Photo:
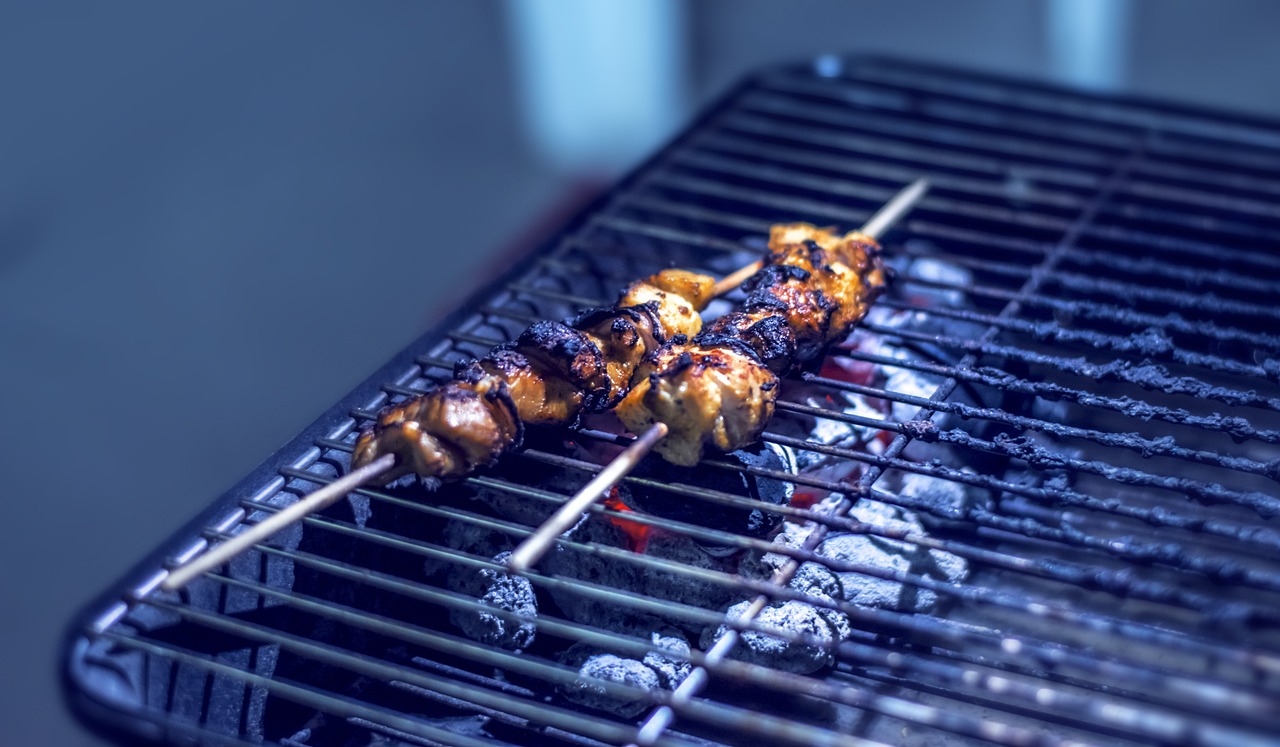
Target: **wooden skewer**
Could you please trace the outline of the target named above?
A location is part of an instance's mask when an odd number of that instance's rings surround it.
[[[719,296],[732,291],[757,272],[763,267],[763,261],[761,260],[749,264],[741,268],[726,276],[716,283],[713,288],[713,296]]]
[[[547,551],[560,535],[575,524],[583,513],[628,474],[667,433],[666,425],[658,422],[608,465],[513,552],[507,564],[514,573],[526,573]],[[876,240],[912,208],[929,188],[927,179],[919,179],[898,193],[866,222],[860,232]],[[714,286],[714,295],[720,295],[736,287],[760,269],[764,262],[758,261],[742,268],[727,276]]]
[[[305,517],[328,507],[356,488],[391,469],[396,461],[394,454],[386,454],[334,481],[254,525],[244,531],[209,549],[189,562],[173,570],[159,585],[163,591],[175,591],[182,588],[193,579],[227,562],[253,545],[266,539],[280,530]]]
[[[159,586],[163,591],[177,591],[197,577],[227,562],[253,545],[264,540],[285,527],[335,503],[349,492],[391,469],[395,463],[395,456],[388,454],[340,478],[227,540],[210,548],[187,563],[171,571]],[[515,572],[525,572],[540,559],[558,536],[573,525],[584,511],[631,471],[667,433],[667,425],[658,422],[645,432],[513,552],[508,564]],[[900,219],[929,188],[927,180],[920,179],[905,188],[875,213],[860,230],[876,239]],[[715,287],[715,295],[720,295],[738,286],[763,265],[757,261],[725,277]]]
[[[865,223],[860,232],[876,240],[911,209],[918,200],[927,192],[929,185],[928,180],[921,178],[902,190],[883,206]],[[757,261],[741,268],[716,283],[713,289],[713,295],[718,296],[731,291],[753,275],[763,266],[763,261]]]
[[[924,195],[931,186],[926,178],[921,178],[901,190],[873,215],[868,219],[859,232],[878,240],[887,230],[898,222]]]
[[[513,572],[524,573],[537,563],[560,535],[576,524],[583,513],[632,470],[668,432],[668,427],[660,421],[647,429],[641,436],[597,474],[594,478],[559,509],[516,549],[509,558],[507,565]]]

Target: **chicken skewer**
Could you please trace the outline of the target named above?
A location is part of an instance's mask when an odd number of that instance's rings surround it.
[[[385,483],[411,472],[435,478],[458,478],[496,461],[501,454],[519,446],[525,424],[568,424],[582,411],[607,410],[622,401],[643,361],[664,348],[669,352],[702,330],[699,313],[714,296],[716,287],[712,278],[680,270],[667,270],[630,286],[613,308],[588,311],[569,324],[537,322],[512,343],[498,347],[483,359],[458,365],[453,381],[381,413],[378,422],[359,436],[353,456],[351,473],[174,569],[160,585],[163,590],[174,591],[299,519],[330,506],[350,491],[370,481]],[[617,475],[599,491],[583,489],[578,495],[598,495],[626,475],[653,445],[662,443],[667,426],[655,422],[610,473]],[[867,224],[887,228],[924,192],[923,180],[901,192]],[[699,357],[698,370],[721,367],[726,357],[740,367],[751,367],[744,355],[724,346]],[[743,422],[764,424],[771,415],[776,386],[766,375],[757,383],[775,391],[770,396],[740,397],[769,405]],[[559,531],[550,531],[523,556],[531,563],[541,556]],[[726,432],[718,443],[754,442],[757,432]],[[697,429],[686,427],[675,441],[684,444]],[[593,501],[581,498],[584,507],[564,516],[576,516]]]
[[[671,340],[693,338],[702,328],[699,312],[711,301],[714,278],[681,270],[665,270],[627,287],[614,307],[586,311],[567,324],[549,321],[534,323],[512,343],[498,346],[482,359],[459,363],[452,380],[424,394],[383,410],[375,424],[362,432],[355,445],[351,472],[171,571],[159,587],[167,592],[177,590],[290,524],[332,505],[352,490],[370,482],[385,484],[411,472],[438,479],[459,478],[490,464],[520,444],[525,424],[563,425],[573,423],[582,412],[609,410],[628,392],[633,372],[646,356]]]
[[[778,387],[777,376],[818,355],[827,345],[847,336],[885,287],[887,279],[879,257],[877,238],[908,211],[929,188],[923,178],[901,191],[863,226],[863,230],[842,236],[805,224],[775,225],[770,234],[770,256],[731,275],[714,287],[718,294],[733,288],[726,282],[738,275],[749,295],[739,309],[718,318],[688,344],[677,341],[664,346],[637,369],[630,392],[614,410],[631,432],[644,434],[513,551],[507,565],[518,574],[526,571],[540,559],[563,531],[574,524],[581,513],[618,483],[642,458],[649,445],[672,463],[691,466],[699,462],[707,445],[729,452],[756,442],[772,415]]]

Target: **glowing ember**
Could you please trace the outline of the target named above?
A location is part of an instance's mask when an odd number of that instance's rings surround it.
[[[790,505],[795,508],[802,509],[811,509],[823,499],[823,495],[817,493],[805,491],[796,491],[791,498]]]
[[[839,381],[845,381],[861,385],[869,385],[875,374],[875,365],[869,362],[834,356],[828,356],[823,361],[818,374],[823,377]]]
[[[632,551],[643,553],[648,543],[651,527],[643,523],[628,520],[610,515],[609,520],[621,529],[627,537]],[[606,508],[617,512],[628,513],[635,512],[619,498],[618,489],[615,487],[610,490],[603,503]]]

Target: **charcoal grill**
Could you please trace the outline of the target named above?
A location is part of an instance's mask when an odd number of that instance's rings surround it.
[[[1132,99],[1108,98],[886,59],[827,60],[766,71],[747,80],[568,227],[387,364],[90,606],[68,635],[64,675],[71,704],[89,725],[130,743],[334,745],[401,744],[736,744],[761,739],[790,744],[1274,744],[1280,737],[1280,488],[1280,311],[1270,295],[1280,290],[1280,124]],[[824,461],[826,471],[751,470],[795,485],[791,503],[766,508],[799,538],[792,546],[685,518],[631,511],[617,502],[597,508],[593,521],[715,546],[740,558],[774,552],[782,577],[638,552],[638,547],[569,538],[560,548],[590,565],[709,590],[708,603],[547,569],[530,574],[539,612],[523,621],[441,581],[439,573],[495,573],[494,548],[451,541],[445,534],[518,542],[534,523],[492,508],[502,502],[550,511],[598,468],[588,451],[624,439],[601,427],[533,434],[528,449],[497,469],[423,498],[420,485],[361,491],[173,595],[156,591],[167,569],[344,472],[355,434],[377,409],[446,379],[454,361],[511,338],[533,319],[562,317],[612,296],[623,282],[673,264],[723,275],[754,253],[771,222],[799,220],[854,228],[902,185],[926,175],[934,190],[885,242],[901,276],[860,337],[787,382],[781,418],[877,434],[862,448],[773,427],[765,440]],[[621,614],[654,616],[684,630],[693,644],[674,690],[595,684],[604,693],[636,705],[626,716],[565,696],[583,679],[563,653],[575,643],[637,660],[659,651],[651,639],[572,615],[550,595],[570,594]],[[844,634],[825,637],[725,614],[725,599],[800,603],[848,622]],[[838,536],[960,560],[966,572],[948,576],[922,564],[881,565],[822,552]],[[869,604],[810,594],[785,581],[800,561],[819,563],[850,589],[889,584],[898,602]],[[538,637],[518,652],[465,635],[450,617],[484,612],[507,626],[532,625]],[[810,672],[742,657],[748,639],[818,651],[827,663]],[[705,507],[748,506],[751,499],[688,481],[646,485]],[[883,414],[812,405],[787,394],[804,389],[844,403],[857,396]],[[881,520],[860,510],[870,504],[912,521]]]

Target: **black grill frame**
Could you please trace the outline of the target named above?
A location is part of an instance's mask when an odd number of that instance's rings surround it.
[[[1115,319],[1103,319],[1126,327],[1163,322],[1176,332],[1181,324],[1197,334],[1209,329],[1240,342],[1280,349],[1280,338],[1261,329],[1241,328],[1228,323],[1207,327],[1182,318],[1163,319],[1115,304],[1107,307],[1066,307],[1067,299],[1035,294],[1041,284],[1063,279],[1055,270],[1061,262],[1081,263],[1081,269],[1064,277],[1103,295],[1135,290],[1127,286],[1108,286],[1108,279],[1091,279],[1082,269],[1098,255],[1075,244],[1079,240],[1098,242],[1138,240],[1143,230],[1096,226],[1094,219],[1112,208],[1112,196],[1122,188],[1134,193],[1131,177],[1135,174],[1162,174],[1169,179],[1185,179],[1191,174],[1203,178],[1205,169],[1176,163],[1146,163],[1146,153],[1171,148],[1180,138],[1229,136],[1234,142],[1216,149],[1208,146],[1189,148],[1197,161],[1201,153],[1220,158],[1251,145],[1280,151],[1280,123],[1231,116],[1139,100],[1093,97],[1046,86],[873,58],[846,60],[841,74],[869,82],[870,89],[909,89],[946,111],[949,106],[974,113],[989,105],[992,119],[1004,112],[1006,126],[1035,116],[1013,114],[996,106],[1047,100],[1056,108],[1072,105],[1084,114],[1076,122],[1064,125],[1058,140],[1068,141],[1086,136],[1096,138],[1098,153],[1088,157],[1066,143],[1017,144],[999,140],[999,126],[992,125],[992,147],[1031,161],[1024,171],[1049,180],[1062,189],[1060,193],[1028,197],[1029,211],[932,196],[921,205],[922,214],[908,219],[906,230],[912,237],[931,236],[964,241],[965,229],[938,222],[931,214],[943,212],[993,224],[1006,219],[1031,232],[1061,236],[1055,241],[1010,238],[998,248],[1016,255],[1040,256],[1035,265],[971,256],[962,259],[976,271],[1019,277],[1019,273],[1030,268],[1021,287],[992,286],[981,291],[1004,302],[1000,313],[987,313],[978,320],[989,325],[989,332],[977,340],[954,344],[964,355],[959,363],[937,369],[935,364],[919,365],[950,377],[930,401],[912,402],[928,410],[975,415],[977,407],[942,401],[967,379],[980,387],[996,381],[1002,386],[1038,388],[1030,377],[1012,383],[982,370],[965,370],[965,365],[995,353],[1011,357],[1032,368],[1043,365],[1069,372],[1090,364],[1050,354],[1031,345],[1011,350],[997,342],[1002,329],[1018,333],[1039,334],[1019,313],[1027,306],[1081,314],[1112,314]],[[86,609],[85,614],[72,625],[67,638],[65,679],[68,696],[79,714],[97,728],[133,739],[176,741],[189,737],[216,743],[222,738],[181,721],[159,726],[152,719],[157,716],[112,699],[111,686],[102,661],[87,657],[92,640],[111,632],[115,616],[140,597],[145,597],[160,577],[160,569],[191,552],[212,527],[224,531],[243,515],[242,503],[269,496],[289,480],[306,480],[315,474],[305,471],[325,449],[340,448],[342,441],[334,438],[336,425],[348,419],[351,412],[369,412],[369,405],[382,394],[406,394],[420,364],[432,365],[441,341],[451,336],[456,344],[468,342],[469,331],[459,336],[455,331],[511,288],[519,290],[530,268],[522,262],[517,262],[377,372],[254,471]],[[605,225],[651,235],[656,242],[681,240],[679,229],[628,224],[628,219],[608,214],[616,204],[649,184],[662,184],[667,164],[681,163],[713,170],[718,168],[742,178],[755,178],[772,168],[735,165],[731,160],[687,154],[684,147],[707,139],[719,142],[727,152],[733,149],[734,137],[709,131],[712,123],[727,117],[744,123],[744,131],[760,133],[769,120],[731,109],[735,102],[754,100],[766,111],[783,96],[769,90],[769,80],[795,79],[797,91],[830,93],[831,89],[806,66],[765,72],[742,83],[699,119],[684,134],[579,215],[561,233],[528,255],[536,261],[554,264],[561,260],[551,257],[564,240],[594,226]],[[1028,505],[1018,508],[1036,520],[1034,534],[1047,541],[1094,542],[1094,549],[1129,562],[1180,564],[1196,574],[1231,582],[1243,578],[1262,589],[1279,590],[1276,574],[1265,570],[1215,567],[1181,553],[1175,544],[1136,540],[1113,543],[1083,534],[1072,526],[1048,527],[1049,516]],[[1133,273],[1148,272],[1186,283],[1217,286],[1214,296],[1152,286],[1137,293],[1190,310],[1196,305],[1213,307],[1229,319],[1274,315],[1274,310],[1221,297],[1221,289],[1233,285],[1261,293],[1279,287],[1280,283],[1226,268],[1204,278],[1187,275],[1179,265],[1144,266],[1141,260],[1131,260]],[[1237,267],[1248,266],[1275,272],[1280,260],[1237,246],[1245,241],[1269,240],[1278,235],[1259,223],[1218,221],[1209,229],[1188,225],[1192,238],[1151,243],[1164,249],[1195,257],[1210,252]],[[1201,610],[1204,614],[1223,601],[1196,589],[1181,589],[1118,570],[1086,578],[1081,569],[1066,563],[1047,563],[1034,571],[1050,579],[1067,580],[1161,603]],[[814,215],[824,215],[846,227],[857,226],[875,204],[893,191],[885,182],[906,182],[917,172],[905,166],[875,162],[858,167],[880,181],[878,187],[852,184],[825,200],[774,201],[779,208],[791,204]],[[1099,504],[1095,496],[1065,488],[1034,488],[1029,490],[997,482],[983,474],[963,478],[948,471],[949,478],[969,480],[978,485],[1004,487],[1009,493],[1056,500],[1088,509],[1111,511],[1170,529],[1188,526],[1195,520],[1157,507],[1108,506]],[[1136,727],[1150,739],[1190,742],[1205,735],[1180,732],[1162,735],[1159,723],[1126,724],[1123,718],[1099,712],[1102,702],[1075,701],[1066,698],[1059,714],[1085,721],[1095,719],[1100,738],[1122,735]],[[870,466],[859,487],[863,495],[879,495],[873,483],[883,470],[907,465],[896,461],[911,439],[954,438],[967,448],[975,443],[963,443],[964,434],[947,434],[913,422],[895,427],[896,436],[885,455],[876,458],[841,453],[848,458],[865,459]],[[1224,468],[1248,471],[1274,479],[1274,463],[1192,449],[1174,452],[1165,444],[1146,439],[1118,444],[1123,447]],[[925,124],[894,133],[904,155],[926,153],[935,160],[925,165],[950,164],[961,170],[977,170],[981,159],[958,150],[918,144],[932,133]],[[1221,188],[1262,193],[1265,182],[1280,183],[1250,172],[1280,171],[1280,157],[1235,160],[1236,173],[1221,169],[1218,174]],[[1224,540],[1262,542],[1273,549],[1280,545],[1274,523],[1249,523],[1229,513],[1226,521],[1209,529]],[[1260,375],[1274,379],[1276,372],[1264,363],[1253,369],[1229,357],[1206,352],[1183,356],[1176,365],[1203,366],[1227,376]],[[1234,501],[1272,511],[1278,498],[1253,490],[1227,490],[1211,483],[1185,485],[1185,489],[1209,501]],[[1280,670],[1280,657],[1273,651],[1257,653],[1256,662],[1239,648],[1199,640],[1195,645],[1207,657],[1224,657],[1240,666],[1264,664],[1273,679]],[[940,711],[919,711],[915,717],[922,723],[943,724],[949,731],[1002,740],[1022,738],[1022,733],[984,732],[982,724]],[[960,592],[960,597],[976,604],[1005,605],[1024,614],[1058,616],[1062,613],[1031,611],[1020,597],[985,588]],[[1200,427],[1237,433],[1267,444],[1280,443],[1280,431],[1274,428],[1246,431],[1241,424],[1195,412]],[[1280,617],[1280,607],[1265,602],[1256,606],[1238,601],[1219,612],[1228,619],[1255,620],[1272,626]],[[1276,411],[1277,400],[1240,388],[1202,390],[1222,404],[1252,404]],[[1091,180],[1045,164],[1065,152],[1094,164],[1106,177]],[[713,197],[729,194],[734,199],[750,199],[750,190],[709,179],[686,178],[680,182]],[[938,548],[959,551],[988,564],[1011,564],[1017,557],[984,552],[971,543],[938,540]],[[993,514],[981,517],[992,536],[1024,530],[1022,517]],[[858,693],[856,704],[883,713],[904,713],[905,704],[896,699]],[[1086,612],[1066,618],[1083,629],[1104,630],[1130,621],[1109,619]],[[1268,217],[1273,213],[1263,201],[1238,199],[1227,206],[1230,211]],[[1185,642],[1132,623],[1145,631],[1135,643],[1158,641],[1177,653]],[[1119,661],[1072,661],[1103,673],[1114,670],[1142,676]],[[1138,197],[1169,200],[1178,187],[1139,185]],[[958,673],[978,672],[978,663],[961,661],[957,668],[933,667],[938,677],[957,677]],[[742,250],[741,244],[695,235],[690,240],[713,249]],[[922,636],[953,637],[957,634],[923,620],[913,628]],[[770,221],[738,215],[735,229],[759,233]],[[1187,420],[1177,407],[1154,405],[1151,413],[1156,419]],[[863,662],[887,656],[880,648],[854,648],[850,654]],[[864,621],[912,627],[907,621],[867,611]],[[1084,433],[1063,429],[1059,436],[1092,439],[1114,439],[1115,433]],[[1098,406],[1118,408],[1125,404],[1123,397],[1102,393],[1111,386],[1092,392],[1074,393],[1116,399]],[[1273,680],[1256,693],[1262,705],[1279,697]],[[1145,133],[1126,139],[1115,131],[1116,125],[1147,127]],[[1117,478],[1139,485],[1162,476],[1125,473]],[[944,80],[965,88],[960,95],[940,94],[935,88]],[[789,171],[775,168],[770,178],[803,178],[803,172],[796,166]],[[1006,419],[1011,427],[1026,423],[1026,416],[1003,411],[993,417]],[[858,135],[848,144],[863,148],[876,141],[873,135]],[[1081,342],[1050,329],[1046,345],[1054,341]],[[857,209],[822,204],[858,199],[864,206]],[[960,185],[963,179],[946,174],[934,180],[945,190],[948,180]],[[685,206],[695,220],[708,219],[703,207]],[[1208,211],[1215,198],[1199,193],[1193,197]],[[836,125],[842,118],[827,108],[814,107]],[[580,298],[569,292],[560,301],[598,302],[600,298]],[[1014,448],[989,440],[980,446],[986,450]],[[809,177],[815,190],[835,178]],[[1179,218],[1153,208],[1150,213],[1172,221]],[[1055,209],[1077,213],[1069,220],[1051,212]],[[938,583],[932,590],[944,594],[957,592]],[[1274,723],[1262,717],[1253,727],[1275,727]],[[1225,246],[1213,246],[1207,240],[1222,235]],[[989,678],[974,687],[992,692]],[[1195,386],[1177,380],[1164,382],[1167,386]],[[653,198],[639,196],[635,202],[654,204]],[[1107,154],[1120,155],[1118,166],[1107,159]],[[980,238],[998,240],[999,229],[987,229],[995,235]],[[822,136],[834,142],[842,138],[829,132]],[[1047,216],[1034,208],[1041,204],[1051,211]],[[893,683],[894,675],[882,675],[881,682]],[[1122,372],[1101,372],[1105,376],[1129,376]],[[543,289],[536,291],[551,298],[556,292]],[[1041,647],[1040,653],[1049,657],[1051,647]],[[791,511],[792,516],[806,517],[805,511]],[[839,519],[827,519],[833,526],[841,526]],[[926,669],[932,664],[921,660],[916,663]],[[1124,689],[1127,682],[1118,680],[1115,687]],[[1083,191],[1074,201],[1072,189]],[[920,339],[921,343],[936,343],[937,339]],[[1071,465],[1076,469],[1087,469],[1084,463]],[[790,725],[774,724],[784,732]],[[924,588],[929,588],[927,581],[916,580]],[[844,163],[832,155],[832,164]],[[662,209],[682,209],[677,204]],[[1094,337],[1084,341],[1096,345]],[[1018,688],[1016,682],[1003,687]],[[845,528],[857,527],[846,521]]]

